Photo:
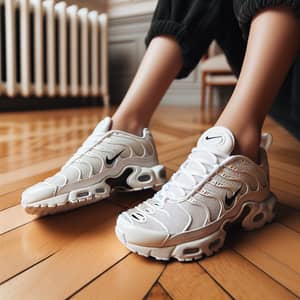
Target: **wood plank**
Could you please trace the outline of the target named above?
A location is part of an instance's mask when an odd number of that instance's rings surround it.
[[[61,166],[66,162],[69,157],[69,155],[65,155],[58,158],[56,157],[52,159],[45,161],[40,162],[36,164],[26,167],[0,174],[0,188],[2,188],[2,185],[10,184],[16,182],[14,181],[19,181],[26,178],[31,175],[32,176],[40,174],[41,172],[45,172],[49,171],[49,169],[57,168]]]
[[[30,222],[37,218],[35,215],[31,215],[26,213],[21,205],[19,205],[0,211],[0,235],[4,233],[14,229]]]
[[[294,200],[298,201],[300,200],[299,196],[296,195],[300,195],[300,187],[298,186],[285,181],[286,180],[282,180],[279,178],[277,178],[271,175],[270,178],[271,183],[271,187],[280,187],[280,190],[287,191],[289,191],[289,193],[294,194],[298,199],[296,199]]]
[[[170,170],[172,174],[178,170],[178,164],[173,163],[173,161],[169,161],[165,163],[164,164],[167,168],[168,169]]]
[[[299,187],[300,177],[300,169],[298,174],[297,174],[290,172],[290,168],[282,169],[277,167],[277,163],[275,161],[270,167],[270,171],[271,177],[275,179],[284,181],[288,183],[297,187]]]
[[[45,156],[49,159],[69,154],[70,156],[74,151],[90,133],[99,119],[99,115],[94,109],[89,116],[73,111],[74,115],[70,114],[70,111],[66,111],[66,115],[63,117],[60,110],[47,115],[40,112],[30,112],[27,118],[27,113],[24,114],[20,113],[18,118],[11,114],[1,115],[0,127],[1,131],[0,142],[0,173],[12,171],[18,168],[23,168],[44,160]],[[12,115],[11,120],[5,120],[7,115]],[[82,112],[86,111],[83,108]]]
[[[76,294],[72,299],[86,299],[90,300],[95,299],[124,299],[124,297],[131,300],[140,300],[146,295],[164,269],[164,263],[157,262],[132,254],[131,254],[125,258],[99,277],[93,281],[83,289]]]
[[[34,146],[30,145],[18,145],[19,149],[25,148],[23,152],[17,153],[19,152],[14,152],[5,157],[0,158],[0,164],[1,168],[0,171],[0,175],[7,173],[12,172],[18,169],[28,168],[34,164],[41,163],[45,162],[45,157],[47,157],[47,160],[51,160],[61,156],[71,155],[74,151],[74,149],[78,148],[78,143],[69,150],[66,145],[69,145],[70,142],[67,142],[62,149],[56,150],[57,149],[48,150],[49,146],[43,145]],[[54,144],[57,138],[57,136],[54,140]],[[16,155],[15,159],[12,154]],[[55,145],[58,147],[60,145]]]
[[[159,152],[159,157],[162,163],[165,163],[174,159],[180,156],[187,156],[190,152],[192,148],[196,145],[197,140],[199,136],[197,135],[198,136],[193,136],[187,139],[179,140],[181,141],[176,141],[176,145],[174,142],[171,148],[167,147],[163,150],[164,151]]]
[[[145,298],[145,300],[172,300],[172,299],[162,287],[159,283],[156,283]]]
[[[80,235],[76,240],[47,259],[1,285],[0,288],[0,299],[21,299],[26,295],[27,299],[39,299],[41,296],[44,300],[51,299],[65,299],[99,275],[128,254],[128,252],[118,241],[114,233],[115,220],[110,218],[102,223],[100,227],[88,233]]]
[[[172,142],[177,141],[177,138],[172,135],[159,131],[152,130],[152,133],[157,145],[167,142]]]
[[[299,199],[300,199],[298,194],[293,193],[293,191],[285,190],[281,189],[280,185],[271,185],[271,191],[274,192],[278,199],[278,200],[280,203],[296,209],[299,210],[300,210],[300,203]]]
[[[3,182],[3,185],[0,186],[1,187],[0,196],[1,194],[0,203],[3,201],[6,203],[6,200],[8,204],[3,204],[0,208],[5,208],[10,206],[10,203],[16,204],[14,196],[13,196],[7,200],[7,198],[7,197],[11,197],[7,194],[17,190],[18,190],[21,195],[21,191],[27,187],[28,187],[50,176],[54,175],[58,170],[58,168],[54,168],[53,170],[52,168],[48,170],[34,175],[29,175],[25,178],[9,183]]]
[[[292,293],[272,279],[245,259],[231,250],[227,249],[212,257],[207,258],[199,262],[202,267],[228,292],[232,295],[234,299],[243,299],[250,300],[255,299],[260,300],[262,299],[267,300],[298,299]]]
[[[270,167],[271,171],[274,167],[275,170],[276,168],[278,169],[285,173],[287,172],[292,175],[295,176],[299,176],[300,172],[300,167],[296,165],[286,163],[272,158],[272,151],[270,151],[269,159]]]
[[[4,194],[5,195],[0,195],[0,211],[16,205],[20,203],[21,197],[21,195],[24,189],[20,189],[18,190]]]
[[[101,232],[102,223],[109,219],[114,219],[116,215],[121,209],[106,201],[102,202],[67,213],[51,216],[36,220],[21,227],[0,236],[0,259],[1,263],[0,276],[0,283],[21,272],[56,252],[76,238],[80,234],[84,232],[90,232],[97,231]]]
[[[277,160],[285,163],[292,164],[293,164],[298,167],[300,166],[300,164],[297,158],[299,155],[299,151],[296,150],[292,148],[286,148],[284,149],[279,146],[273,145],[270,150],[270,159],[273,160]]]
[[[278,210],[276,218],[277,221],[282,224],[299,233],[300,233],[300,212],[292,208],[288,207],[287,206],[278,204]]]
[[[159,282],[167,292],[173,299],[195,299],[199,300],[204,299],[230,299],[229,295],[217,284],[197,263],[192,263],[186,264],[178,262],[173,262],[168,264],[165,270],[159,280]]]
[[[240,235],[238,239],[233,246],[235,250],[277,281],[289,289],[295,294],[300,297],[300,262],[299,258],[300,248],[300,234],[278,223],[274,223],[259,230],[245,233]]]
[[[271,146],[271,150],[268,153],[268,157],[270,161],[271,165],[275,160],[277,165],[277,162],[280,162],[284,164],[290,165],[294,165],[296,166],[292,169],[294,170],[298,170],[300,165],[296,157],[292,156],[296,153],[290,153],[289,157],[287,152],[285,151],[280,152],[282,153],[274,152]],[[299,174],[298,172],[297,174]]]

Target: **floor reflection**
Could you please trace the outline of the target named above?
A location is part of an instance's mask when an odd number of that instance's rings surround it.
[[[31,163],[54,157],[58,155],[72,153],[83,141],[91,132],[95,126],[105,115],[109,114],[110,111],[100,108],[81,109],[52,111],[9,113],[4,113],[0,114],[0,172],[5,172],[9,170],[27,165]]]

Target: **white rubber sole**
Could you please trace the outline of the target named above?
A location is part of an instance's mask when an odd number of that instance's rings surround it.
[[[276,197],[272,194],[263,202],[256,202],[248,201],[244,203],[242,208],[239,213],[233,219],[225,220],[220,229],[207,237],[179,244],[175,246],[158,248],[146,247],[133,244],[127,242],[125,233],[121,232],[117,227],[115,229],[117,237],[128,249],[137,254],[147,257],[152,257],[158,260],[168,261],[169,259],[173,258],[181,262],[188,261],[198,260],[206,256],[210,256],[219,251],[223,246],[226,236],[225,225],[236,223],[242,218],[241,225],[245,230],[254,230],[263,227],[266,223],[270,223],[275,217],[275,211]],[[246,209],[247,211],[246,216],[242,216]]]
[[[154,188],[156,189],[163,185],[166,181],[166,176],[165,167],[162,165],[157,165],[152,167],[126,166],[122,171],[115,175],[104,179],[96,184],[92,185],[50,198],[31,203],[21,203],[27,213],[41,216],[43,215],[54,214],[71,210],[103,200],[109,197],[114,190],[131,191],[136,191],[146,189]],[[122,182],[123,186],[121,186],[120,179]]]

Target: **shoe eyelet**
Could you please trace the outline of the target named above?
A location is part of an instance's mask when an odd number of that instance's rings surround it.
[[[131,214],[131,218],[135,219],[133,220],[140,223],[144,223],[146,222],[146,218],[143,214],[139,212],[136,212]]]
[[[154,212],[154,210],[149,208],[147,208],[143,209],[144,212],[148,214],[153,214]]]

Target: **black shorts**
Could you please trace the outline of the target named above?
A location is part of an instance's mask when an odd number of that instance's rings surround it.
[[[173,35],[178,42],[182,50],[183,62],[183,66],[176,78],[184,78],[193,70],[198,63],[200,59],[207,50],[211,42],[215,39],[223,50],[226,56],[228,61],[237,76],[240,71],[244,56],[251,19],[258,11],[264,8],[281,5],[291,7],[298,18],[300,15],[300,0],[160,0],[154,13],[151,25],[145,40],[146,47],[155,36],[164,35]]]

